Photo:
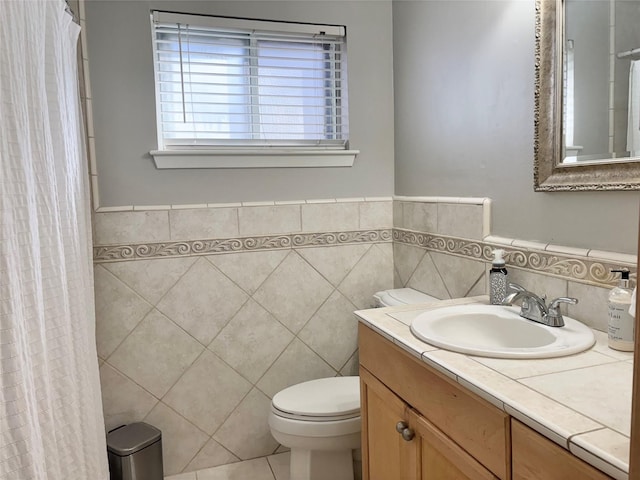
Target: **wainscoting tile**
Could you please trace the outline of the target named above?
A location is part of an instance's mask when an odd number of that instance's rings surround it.
[[[205,444],[209,438],[207,435],[163,403],[159,402],[156,406],[149,414],[144,421],[156,427],[162,431],[164,475],[170,475],[180,473]]]
[[[360,225],[360,229],[381,229],[392,228],[393,224],[393,208],[391,200],[386,202],[363,202],[359,204]]]
[[[168,211],[145,211],[143,212],[129,212],[95,213],[94,218],[95,236],[94,243],[99,245],[156,242],[170,240],[169,221]]]
[[[451,298],[441,277],[436,268],[431,256],[431,252],[428,252],[422,259],[407,283],[406,286],[425,293],[439,299],[446,299]]]
[[[271,407],[271,400],[261,392],[254,388],[242,401],[219,429],[214,436],[216,440],[235,455],[242,459],[248,459],[268,455],[274,452],[279,443],[272,437],[268,423],[268,417]]]
[[[341,283],[338,288],[358,309],[368,308],[373,306],[373,294],[381,290],[392,288],[393,284],[393,257],[390,244],[386,247],[377,244],[370,247],[369,251],[362,257],[358,263]]]
[[[157,308],[204,345],[208,345],[248,299],[248,295],[232,282],[204,258],[200,258],[164,297],[158,304]]]
[[[607,332],[608,326],[608,306],[607,302],[610,289],[597,287],[569,281],[568,284],[568,296],[573,297],[578,299],[578,304],[568,306],[568,315],[578,320],[592,328],[603,332]]]
[[[241,400],[251,390],[251,384],[232,369],[211,352],[205,351],[184,374],[164,397],[162,401],[211,436]]]
[[[488,288],[487,284],[488,274],[486,273],[482,275],[474,285],[467,293],[465,296],[468,297],[473,297],[483,295],[488,295]]]
[[[446,286],[451,298],[461,298],[467,296],[472,288],[485,273],[485,263],[481,261],[477,261],[466,258],[460,257],[434,252],[430,252],[431,257],[443,281]]]
[[[314,352],[298,339],[294,340],[260,380],[256,386],[271,398],[279,391],[289,386],[309,380],[335,376],[336,372]]]
[[[332,204],[310,204],[302,205],[302,230],[306,232],[314,232],[318,231],[325,232],[359,230],[359,203],[334,203]]]
[[[240,461],[240,459],[234,455],[212,438],[211,438],[202,448],[184,470],[192,472],[194,471],[234,463]]]
[[[104,359],[108,358],[118,346],[152,308],[152,306],[112,274],[99,265],[96,265],[94,271],[95,281],[96,334],[98,355]]]
[[[320,308],[298,335],[298,337],[335,369],[340,370],[357,349],[357,319],[353,313],[357,308],[339,292],[335,291]]]
[[[181,258],[171,258],[152,260],[144,260],[124,262],[106,263],[101,265],[115,275],[150,303],[155,305],[188,269],[194,263],[196,259],[192,257],[183,257]]]
[[[285,250],[272,250],[274,251],[254,252],[247,252],[219,255],[211,255],[206,257],[211,263],[217,267],[227,276],[248,293],[252,295],[257,289],[282,261],[289,252]]]
[[[339,284],[369,249],[370,245],[344,245],[346,246],[324,247],[302,248],[295,250],[306,260],[322,275],[335,286]]]
[[[170,210],[169,217],[171,232],[171,240],[186,240],[216,238],[234,237],[239,235],[238,220],[238,209],[234,208],[197,208],[199,209]]]
[[[297,232],[301,231],[300,209],[301,205],[279,205],[277,206],[266,206],[244,207],[239,210],[239,228],[241,236],[279,234]]]
[[[393,210],[393,228],[407,228],[404,226],[403,211],[403,203],[398,201],[393,201],[392,212]]]
[[[400,282],[402,286],[406,285],[409,280],[422,259],[426,254],[426,250],[422,248],[398,243],[393,243],[394,264],[395,268],[400,278]]]
[[[106,430],[108,431],[119,426],[134,422],[142,421],[145,417],[152,409],[158,401],[155,397],[135,383],[123,375],[106,362],[100,368],[100,379]]]
[[[294,333],[298,332],[331,293],[333,289],[329,283],[295,252],[290,252],[286,258],[256,292],[253,298],[257,301]]]
[[[355,376],[359,375],[359,352],[357,349],[352,356],[341,369],[339,373],[343,376]]]
[[[444,204],[442,203],[437,205],[438,218],[437,223],[437,231],[439,234],[478,240],[482,240],[483,236],[483,205],[461,204]]]
[[[437,232],[438,204],[434,203],[401,202],[402,208],[402,223],[405,229],[423,232]]]
[[[108,362],[157,397],[161,398],[186,370],[205,348],[155,309],[150,314],[146,316],[134,330],[109,358]]]
[[[255,301],[249,300],[213,341],[209,348],[239,373],[252,382],[256,382],[266,371],[292,340],[294,335]]]

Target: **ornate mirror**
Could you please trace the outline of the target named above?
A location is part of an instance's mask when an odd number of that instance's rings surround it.
[[[539,191],[640,190],[640,0],[536,0],[535,89],[534,190]]]

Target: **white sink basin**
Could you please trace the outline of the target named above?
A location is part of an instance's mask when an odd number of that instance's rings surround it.
[[[593,331],[577,320],[564,316],[565,327],[551,327],[519,317],[520,308],[488,305],[461,305],[441,308],[422,313],[412,321],[411,330],[414,335],[425,342],[444,349],[472,355],[500,358],[544,358],[564,356],[580,352],[591,347],[595,341]]]

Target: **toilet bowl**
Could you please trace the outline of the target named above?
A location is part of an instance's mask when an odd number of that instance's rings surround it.
[[[424,303],[438,301],[439,299],[411,288],[400,288],[381,291],[374,294],[374,307],[383,307],[405,305]]]
[[[352,450],[360,448],[361,421],[360,414],[360,397],[359,376],[326,378],[305,382],[286,388],[273,397],[269,423],[273,437],[281,444],[291,449],[290,472],[290,480],[354,480]]]

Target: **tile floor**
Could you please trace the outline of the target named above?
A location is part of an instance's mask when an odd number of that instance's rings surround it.
[[[192,472],[169,476],[165,477],[165,480],[289,480],[289,465],[290,453],[286,452],[265,457],[234,463]]]

